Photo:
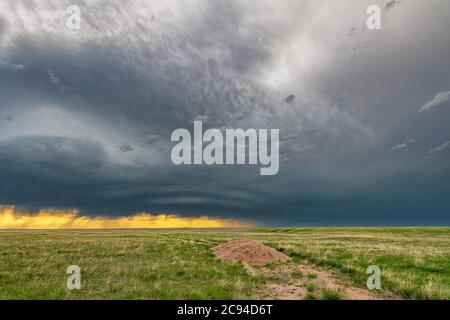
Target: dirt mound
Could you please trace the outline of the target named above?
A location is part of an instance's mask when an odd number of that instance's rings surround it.
[[[241,262],[245,262],[251,265],[258,266],[263,266],[273,262],[281,262],[290,260],[290,258],[284,254],[259,242],[251,239],[236,239],[213,248],[214,253],[218,259],[228,261]]]

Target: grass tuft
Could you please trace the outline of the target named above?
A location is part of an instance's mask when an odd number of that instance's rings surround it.
[[[321,299],[324,300],[342,300],[344,299],[344,295],[341,289],[335,289],[325,288],[327,289],[323,289],[321,293]]]

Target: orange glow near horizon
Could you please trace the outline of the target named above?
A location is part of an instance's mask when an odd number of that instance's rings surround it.
[[[213,218],[205,216],[199,217],[184,217],[167,214],[152,215],[147,213],[140,213],[132,216],[112,217],[93,217],[80,215],[77,210],[62,210],[44,209],[35,214],[32,214],[18,210],[14,207],[0,207],[0,229],[94,229],[147,228],[218,228],[241,227],[252,227],[252,223],[243,221],[228,219]]]

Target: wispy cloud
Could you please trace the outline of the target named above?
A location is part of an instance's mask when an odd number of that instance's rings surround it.
[[[389,1],[387,4],[386,2],[385,9],[385,10],[389,10],[393,8],[398,4],[400,3],[400,1],[393,0]]]
[[[448,148],[450,145],[450,141],[448,141],[428,151],[428,155],[430,155],[432,154],[441,152]]]
[[[412,144],[416,141],[413,139],[409,138],[406,142],[399,144],[396,145],[391,148],[392,151],[395,151],[406,148],[407,147],[411,144]]]
[[[446,90],[448,91],[441,92],[436,95],[432,100],[428,102],[423,106],[419,109],[419,112],[423,112],[428,110],[432,108],[442,104],[450,100],[450,90]]]
[[[62,93],[64,93],[71,89],[70,88],[70,87],[62,83],[62,81],[56,74],[56,73],[51,70],[47,70],[47,72],[50,78],[51,83],[61,90]]]
[[[25,69],[25,65],[13,63],[14,62],[9,61],[9,59],[2,58],[0,55],[0,69],[5,68],[3,69],[8,69],[12,71],[21,70]]]

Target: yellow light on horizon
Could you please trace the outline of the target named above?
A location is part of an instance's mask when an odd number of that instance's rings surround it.
[[[153,215],[146,213],[140,213],[131,216],[113,217],[93,217],[80,215],[77,210],[61,210],[45,209],[40,211],[36,214],[32,214],[18,210],[14,207],[0,207],[0,229],[103,229],[112,228],[122,229],[132,228],[136,229],[141,228],[217,228],[248,227],[255,226],[252,223],[243,221],[230,219],[212,218],[207,216],[197,217],[184,217],[168,214],[163,214]]]

